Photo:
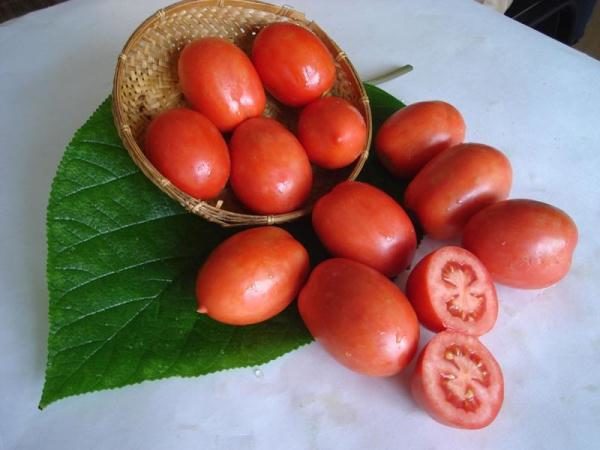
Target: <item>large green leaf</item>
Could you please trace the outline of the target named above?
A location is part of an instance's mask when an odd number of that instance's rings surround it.
[[[53,183],[47,214],[49,310],[50,327],[46,376],[40,407],[67,396],[172,376],[195,376],[225,369],[261,364],[309,342],[311,338],[302,323],[294,305],[268,322],[254,326],[236,327],[223,325],[195,312],[194,283],[196,271],[210,251],[231,232],[189,214],[150,183],[135,166],[122,146],[113,123],[110,100],[108,98],[76,134],[66,150]],[[313,263],[325,258],[325,253],[315,236],[308,220],[304,219],[286,227],[309,248]],[[403,104],[379,89],[367,86],[377,124]],[[402,188],[371,157],[361,178],[394,193]]]

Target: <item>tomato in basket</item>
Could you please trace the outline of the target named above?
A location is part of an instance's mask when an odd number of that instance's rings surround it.
[[[195,111],[184,108],[179,108],[165,111],[154,118],[148,126],[145,137],[144,151],[147,157],[159,172],[181,190],[194,197],[205,200],[216,197],[224,187],[227,182],[230,171],[230,160],[227,145],[218,129],[203,115]]]
[[[298,137],[305,149],[311,162],[326,169],[339,169],[355,161],[365,148],[367,140],[367,129],[365,121],[360,112],[348,101],[339,97],[330,96],[318,99],[306,106],[301,113],[298,122]]]
[[[249,57],[238,47],[232,43],[222,38],[210,37],[194,41],[185,46],[180,55],[178,62],[179,83],[185,97],[192,107],[206,116],[222,131],[229,131],[247,118],[259,116],[264,112],[266,101],[265,92],[259,77]]]
[[[261,214],[274,214],[291,212],[302,206],[308,198],[312,185],[312,169],[305,151],[295,136],[280,123],[273,119],[261,117],[247,120],[235,129],[230,142],[231,166],[231,186],[238,199],[251,211]]]
[[[252,60],[266,89],[271,95],[284,104],[295,107],[304,105],[318,98],[334,85],[336,74],[335,64],[331,54],[323,42],[312,32],[305,28],[295,24],[282,22],[268,25],[258,33],[252,48]]]

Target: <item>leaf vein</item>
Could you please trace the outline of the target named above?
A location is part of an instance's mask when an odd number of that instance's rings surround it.
[[[154,222],[160,220],[190,214],[184,211],[173,214],[155,217],[131,223],[101,232],[97,230],[95,230],[97,234],[72,244],[58,251],[57,257],[67,251],[85,243],[100,237],[107,236],[125,229]],[[89,225],[72,218],[66,218],[56,217],[53,219],[62,220],[71,220],[94,229],[94,228]]]
[[[143,261],[138,263],[123,267],[115,271],[108,272],[89,279],[84,282],[74,286],[69,289],[60,295],[57,301],[60,302],[65,296],[94,282],[111,276],[117,275],[126,271],[130,270],[150,264],[172,260],[185,259],[189,257],[180,255],[178,256],[161,257]]]

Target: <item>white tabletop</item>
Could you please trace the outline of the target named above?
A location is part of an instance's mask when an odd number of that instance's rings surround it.
[[[75,0],[0,25],[0,449],[371,449],[467,448],[480,449],[597,448],[600,435],[600,176],[600,63],[468,0],[382,0],[366,2],[295,0],[291,4],[321,24],[344,48],[365,80],[392,66],[411,63],[416,70],[381,87],[407,102],[441,98],[454,104],[465,114],[468,140],[491,144],[506,152],[514,167],[513,197],[529,197],[553,203],[569,212],[579,225],[580,241],[571,273],[557,286],[541,291],[519,291],[500,287],[501,309],[496,328],[482,339],[503,366],[506,384],[506,402],[497,420],[485,430],[470,432],[444,427],[431,420],[412,403],[402,378],[373,380],[350,372],[333,361],[315,343],[261,366],[262,376],[247,368],[188,379],[174,378],[69,398],[38,411],[46,360],[47,294],[45,275],[45,212],[50,184],[63,150],[73,133],[110,92],[115,58],[133,28],[167,1]],[[433,246],[427,240],[419,251],[420,256]]]

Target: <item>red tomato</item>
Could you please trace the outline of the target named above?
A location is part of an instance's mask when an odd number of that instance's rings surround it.
[[[186,98],[193,107],[205,115],[222,131],[229,131],[246,119],[251,117],[260,116],[265,109],[266,99],[264,89],[257,73],[248,56],[239,48],[229,41],[219,38],[204,38],[186,45],[181,53],[178,64],[179,83]]]
[[[167,110],[154,118],[148,127],[145,138],[145,154],[158,171],[180,189],[192,196],[201,199],[209,199],[217,196],[224,187],[228,180],[230,169],[230,162],[228,148],[221,134],[213,124],[205,117],[199,113],[185,108]]]
[[[486,347],[475,337],[456,332],[445,331],[434,336],[419,355],[411,386],[414,398],[428,413],[433,418],[443,424],[458,428],[477,429],[487,426],[496,418],[502,405],[504,396],[504,381],[500,366]]]
[[[314,269],[299,296],[298,304],[301,315],[310,332],[336,360],[350,369],[370,376],[389,376],[397,374],[410,362],[416,351],[419,338],[419,327],[416,316],[409,302],[396,285],[374,269],[357,262],[340,258],[323,261]]]
[[[548,204],[532,200],[514,199],[497,203],[474,215],[465,228],[463,236],[463,246],[478,256],[496,281],[513,287],[529,289],[547,287],[557,282],[567,274],[570,268],[573,254],[578,240],[578,232],[575,223],[565,212]]]
[[[390,277],[395,276],[410,264],[416,248],[416,234],[411,221],[400,205],[391,197],[384,192],[368,184],[360,182],[347,181],[337,185],[333,190],[319,199],[313,209],[312,218],[313,227],[320,240],[332,255],[347,258],[366,264]]]
[[[335,82],[336,70],[333,57],[321,40],[309,30],[291,23],[276,23],[267,26],[260,31],[255,40],[252,51],[252,60],[267,90],[278,100],[287,105],[294,106],[302,106],[316,99],[331,88]]]
[[[306,249],[286,231],[277,227],[259,227],[240,232],[225,240],[211,253],[198,273],[196,285],[198,312],[207,314],[212,318],[221,322],[233,325],[245,325],[257,323],[267,320],[282,311],[292,302],[304,282],[309,271],[309,258]]]
[[[360,155],[365,148],[367,140],[367,130],[364,118],[357,109],[344,99],[337,97],[324,97],[309,104],[300,115],[298,123],[298,137],[305,149],[311,162],[326,169],[337,169],[349,165]]]
[[[512,171],[510,163],[504,154],[494,148],[480,144],[460,144],[443,152],[429,162],[410,183],[405,192],[405,205],[415,212],[426,233],[435,239],[447,239],[458,236],[469,218],[478,211],[493,203],[506,198],[509,194],[512,182]]]
[[[476,256],[461,247],[447,246],[430,253],[415,266],[407,281],[406,294],[414,308],[421,323],[431,330],[437,332],[449,329],[477,336],[487,333],[494,326],[498,312],[498,305],[496,291],[491,277],[486,269]]]
[[[231,159],[231,185],[235,194],[242,203],[252,211],[262,214],[273,214],[289,212],[299,208],[308,198],[312,185],[312,169],[305,151],[294,135],[278,122],[272,119],[260,117],[247,120],[236,128],[230,141]]]
[[[440,101],[426,101],[413,104],[399,110],[386,120],[377,133],[375,144],[378,156],[382,163],[390,172],[399,177],[406,178],[411,178],[432,158],[447,148],[463,142],[465,134],[465,123],[459,111],[450,104]]]

